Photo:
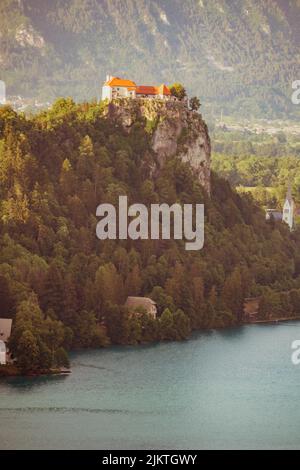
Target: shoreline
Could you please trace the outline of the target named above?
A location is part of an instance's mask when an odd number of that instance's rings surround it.
[[[6,365],[0,365],[0,378],[15,377],[39,377],[43,376],[64,375],[71,375],[71,369],[49,369],[33,370],[25,371],[12,364]]]
[[[52,376],[56,375],[58,376],[69,375],[72,373],[71,369],[61,368],[63,369],[48,369],[34,370],[24,371],[20,369],[14,364],[0,365],[0,378],[17,377],[33,377]],[[285,317],[274,319],[257,320],[249,322],[243,322],[235,327],[239,327],[255,325],[274,324],[278,324],[283,322],[296,321],[300,321],[300,316],[296,317]],[[220,329],[226,329],[231,327],[225,327]],[[196,330],[199,332],[200,330]]]
[[[244,325],[266,324],[275,324],[283,322],[296,321],[300,321],[300,317],[299,316],[297,317],[285,317],[281,318],[273,319],[257,320],[249,322],[245,322]]]

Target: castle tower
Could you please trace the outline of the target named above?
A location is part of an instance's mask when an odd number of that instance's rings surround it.
[[[282,220],[286,223],[287,223],[291,231],[294,227],[294,201],[292,197],[292,192],[291,183],[289,182],[286,198],[283,208],[283,213]]]

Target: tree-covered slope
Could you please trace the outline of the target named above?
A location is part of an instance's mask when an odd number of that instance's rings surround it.
[[[77,99],[99,97],[101,84],[107,73],[130,77],[139,83],[153,83],[181,81],[185,83],[190,93],[200,96],[207,109],[219,117],[222,110],[248,117],[280,117],[297,116],[298,108],[291,103],[291,83],[299,78],[299,33],[300,5],[299,0],[184,0],[154,0],[150,2],[142,0],[34,0],[2,0],[0,4],[0,78],[7,80],[9,94],[40,97],[46,102],[58,96],[72,96]]]
[[[70,100],[59,100],[49,111],[28,119],[4,107],[0,111],[0,313],[15,318],[11,347],[23,367],[60,363],[65,361],[63,348],[102,346],[108,343],[125,343],[186,338],[192,329],[229,326],[240,321],[244,297],[261,294],[269,286],[276,292],[295,290],[299,293],[300,284],[299,233],[290,234],[286,226],[266,223],[262,212],[247,195],[241,196],[234,192],[226,181],[212,176],[212,197],[208,197],[190,167],[176,156],[168,159],[164,167],[153,177],[154,156],[151,146],[152,128],[143,118],[134,122],[129,133],[106,113],[106,107],[93,104],[77,105]],[[99,241],[96,237],[96,207],[103,202],[117,203],[119,195],[126,195],[131,203],[205,203],[205,246],[200,252],[187,252],[182,241],[145,240]],[[155,321],[146,316],[139,318],[129,316],[123,306],[128,295],[150,296],[157,302],[161,316]],[[297,312],[297,301],[284,299],[284,313]]]

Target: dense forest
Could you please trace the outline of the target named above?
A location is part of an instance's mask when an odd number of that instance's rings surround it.
[[[184,0],[88,0],[0,0],[0,79],[6,81],[9,95],[38,98],[44,102],[52,102],[57,96],[72,96],[77,100],[89,100],[99,96],[102,84],[107,73],[132,79],[141,84],[171,83],[177,80],[185,83],[190,94],[200,96],[205,106],[205,112],[220,117],[221,108],[225,113],[241,117],[288,117],[299,118],[299,108],[291,103],[292,81],[299,79],[299,39],[300,5],[299,0]]]
[[[262,207],[277,208],[281,210],[286,194],[289,181],[292,186],[294,198],[298,206],[300,202],[300,153],[299,136],[295,134],[286,134],[278,129],[277,133],[270,135],[266,133],[242,132],[235,132],[218,129],[214,129],[211,134],[214,145],[213,146],[212,167],[219,175],[227,179],[233,187],[237,187],[239,191],[248,191]]]
[[[241,320],[243,300],[248,296],[265,294],[264,312],[274,304],[286,314],[300,312],[300,277],[299,232],[291,233],[284,224],[266,223],[264,214],[249,195],[238,195],[227,182],[213,173],[211,198],[206,194],[188,164],[173,156],[154,178],[151,171],[154,156],[150,144],[153,127],[143,119],[136,121],[128,134],[104,113],[106,104],[86,103],[77,105],[70,99],[60,99],[47,111],[32,117],[17,114],[9,107],[0,107],[0,315],[15,318],[10,347],[22,368],[67,364],[66,350],[74,348],[101,347],[110,344],[132,344],[161,340],[181,340],[187,338],[194,329],[223,327],[238,324]],[[199,252],[185,252],[183,241],[149,240],[99,241],[96,236],[96,207],[103,202],[117,203],[119,195],[127,195],[130,203],[139,202],[147,205],[158,202],[205,203],[205,247]],[[146,315],[130,316],[123,305],[128,295],[149,296],[158,304],[159,317],[155,320]]]

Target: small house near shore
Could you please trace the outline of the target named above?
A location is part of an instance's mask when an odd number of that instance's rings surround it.
[[[261,298],[262,297],[257,297],[255,298],[245,298],[244,305],[244,322],[249,323],[247,322],[252,323],[256,321],[257,321],[258,317],[259,309]]]
[[[147,314],[153,318],[156,319],[157,313],[158,312],[156,303],[151,299],[146,297],[128,297],[126,301],[125,306],[128,310],[130,314],[141,314],[145,312]]]
[[[12,319],[10,319],[0,318],[0,365],[4,365],[7,364],[8,358],[8,352],[6,343],[10,337],[11,333],[12,325]]]

